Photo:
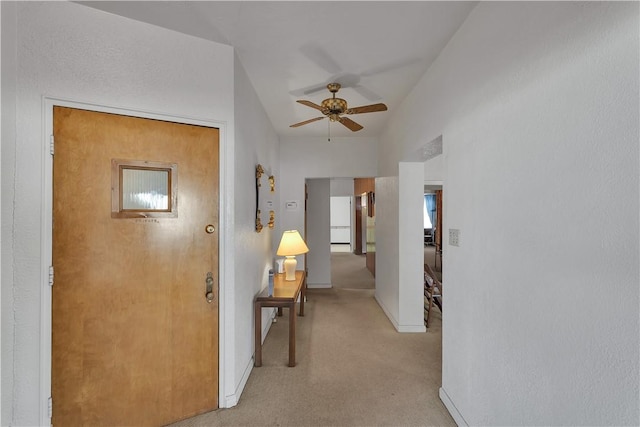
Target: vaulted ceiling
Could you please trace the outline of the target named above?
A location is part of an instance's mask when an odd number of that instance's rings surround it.
[[[331,136],[374,136],[379,134],[394,111],[415,85],[470,13],[477,2],[415,1],[402,2],[388,1],[284,1],[280,2],[262,1],[177,1],[91,1],[79,3],[115,14],[209,40],[233,46],[277,133],[282,136],[327,136],[328,119],[324,119],[293,129],[289,125],[323,115],[318,111],[295,101],[303,99],[319,104],[331,95],[325,87],[329,82],[340,82],[343,87],[337,95],[347,100],[350,107],[380,103],[388,105],[388,111],[348,116],[365,128],[355,133],[338,123],[331,123]]]

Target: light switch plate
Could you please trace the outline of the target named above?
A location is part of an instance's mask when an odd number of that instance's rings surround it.
[[[298,210],[298,208],[299,204],[297,200],[290,200],[285,202],[285,209],[288,211],[294,211]]]
[[[458,229],[449,229],[449,245],[454,246],[460,246],[460,230]]]

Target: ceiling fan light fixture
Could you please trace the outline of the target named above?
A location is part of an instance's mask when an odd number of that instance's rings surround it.
[[[332,97],[322,101],[320,105],[307,100],[299,100],[296,102],[320,111],[325,116],[329,119],[328,123],[334,122],[338,122],[354,132],[361,130],[364,127],[349,118],[343,116],[343,114],[349,115],[375,112],[387,110],[387,106],[381,103],[357,107],[349,109],[346,100],[336,97],[336,93],[341,87],[339,83],[331,83],[326,86],[332,94]],[[323,117],[316,117],[316,118],[293,124],[289,127],[297,127],[323,119]],[[330,142],[330,134],[328,139]]]
[[[328,83],[326,87],[330,92],[335,94],[341,87],[342,86],[338,83]]]
[[[344,112],[347,108],[347,104],[346,100],[339,98],[329,98],[322,101],[321,106],[326,109],[332,114],[340,114]]]

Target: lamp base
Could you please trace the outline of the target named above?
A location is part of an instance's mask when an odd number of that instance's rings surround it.
[[[286,256],[286,259],[284,260],[285,280],[286,281],[294,281],[295,279],[295,273],[297,262],[296,258],[293,256]]]

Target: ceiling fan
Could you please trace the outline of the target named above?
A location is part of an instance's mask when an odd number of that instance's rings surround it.
[[[387,111],[387,106],[382,103],[374,104],[352,108],[348,108],[347,101],[341,98],[336,98],[336,94],[341,87],[340,83],[329,83],[326,88],[332,93],[332,97],[324,100],[319,105],[307,100],[298,100],[297,102],[315,109],[319,110],[325,116],[318,117],[291,125],[289,127],[297,127],[323,119],[326,115],[331,122],[339,122],[349,129],[354,132],[363,129],[362,126],[349,118],[342,116],[345,115],[358,114],[382,111]]]

